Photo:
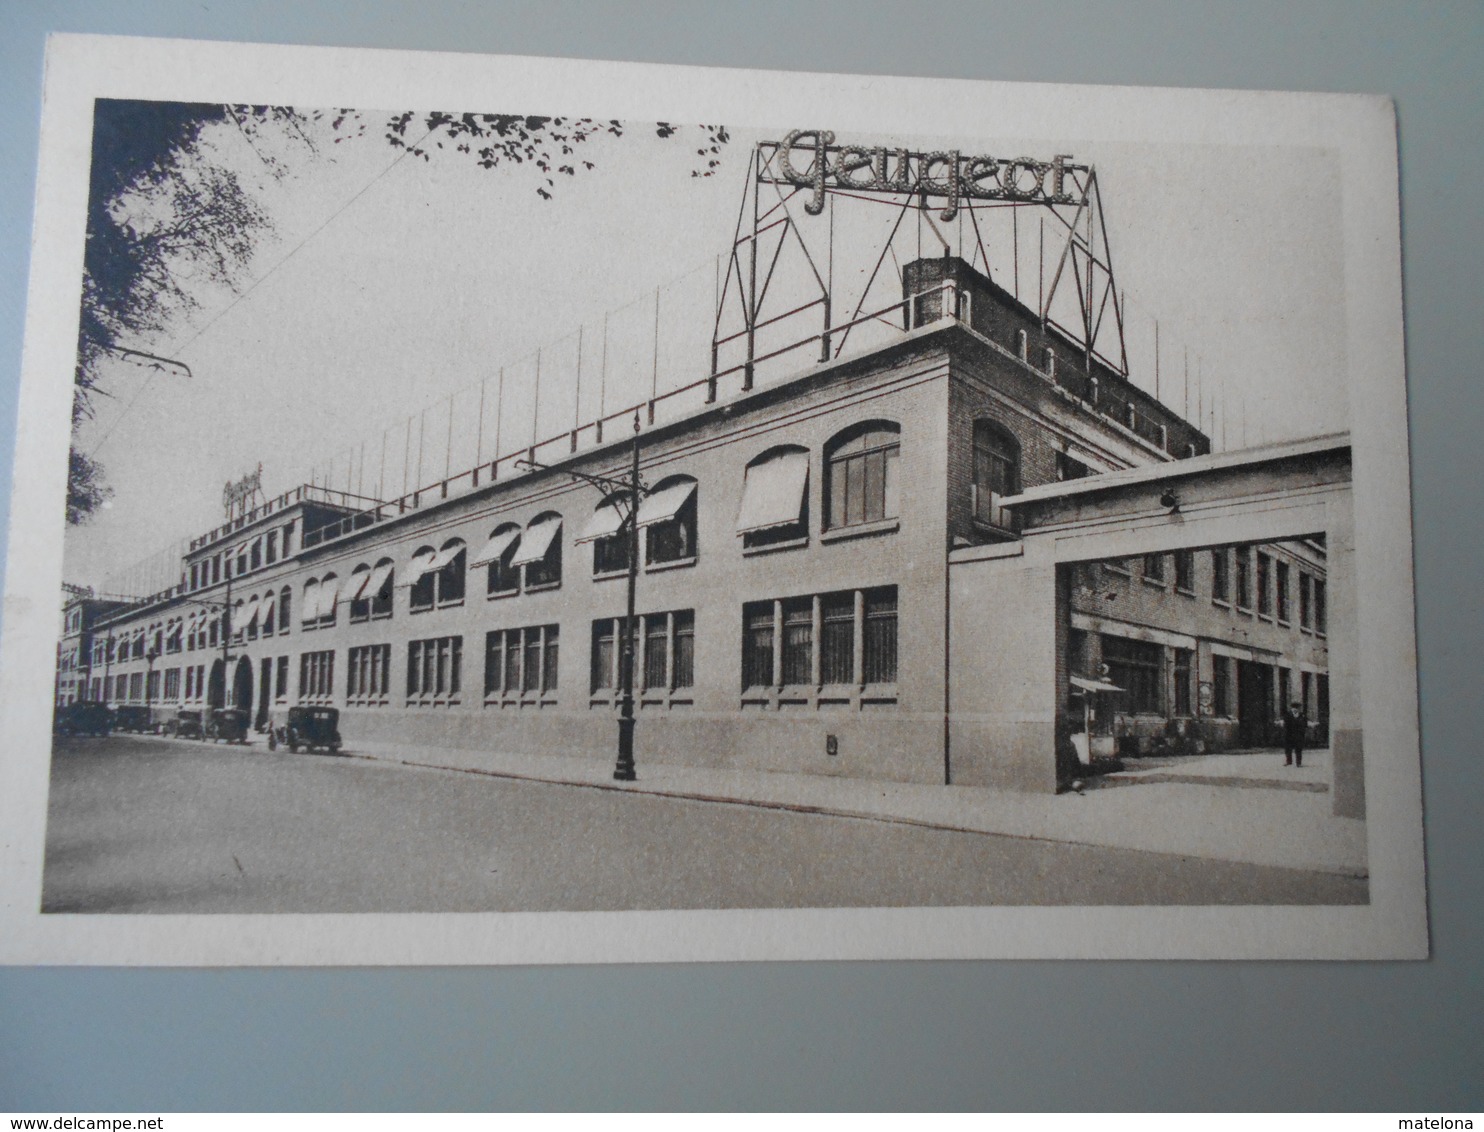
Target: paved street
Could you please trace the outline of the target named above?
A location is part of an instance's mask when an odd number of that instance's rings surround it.
[[[117,735],[107,739],[60,740],[53,761],[43,905],[48,912],[356,912],[578,910],[879,905],[1364,903],[1365,879],[1328,873],[844,817],[526,781],[360,759]]]

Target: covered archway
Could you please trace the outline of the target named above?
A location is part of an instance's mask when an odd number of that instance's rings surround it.
[[[252,664],[247,657],[243,656],[238,659],[234,673],[232,706],[250,712],[252,705],[253,681]]]
[[[207,706],[212,709],[220,708],[225,706],[225,691],[224,662],[220,659],[216,659],[212,664],[208,679],[207,692]]]
[[[1226,547],[1255,548],[1284,540],[1317,541],[1324,547],[1328,592],[1326,691],[1312,691],[1331,741],[1332,806],[1336,816],[1364,817],[1365,807],[1354,575],[1354,521],[1349,437],[1337,435],[1114,472],[1028,489],[1006,501],[1022,527],[1020,541],[959,549],[950,553],[950,681],[948,781],[1050,793],[1057,787],[1057,753],[1072,716],[1070,677],[1105,659],[1129,714],[1138,714],[1137,697],[1178,702],[1176,714],[1200,718],[1202,730],[1229,720],[1235,742],[1262,743],[1260,729],[1276,715],[1282,691],[1320,682],[1310,673],[1283,671],[1282,660],[1244,643],[1203,647],[1174,633],[1130,633],[1112,626],[1151,578],[1149,559],[1162,573],[1166,558],[1179,570],[1178,553]],[[1078,610],[1079,565],[1136,563],[1137,586],[1124,579],[1088,590]],[[1112,658],[1076,656],[1099,638],[1123,646]],[[1233,551],[1231,584],[1243,593],[1241,558]],[[1102,615],[1088,613],[1088,602],[1101,592],[1104,599]],[[1188,599],[1194,612],[1213,605],[1209,597]],[[1262,555],[1253,553],[1254,580],[1262,575]],[[1165,663],[1156,676],[1155,650],[1162,650]],[[1180,590],[1180,576],[1159,583]]]

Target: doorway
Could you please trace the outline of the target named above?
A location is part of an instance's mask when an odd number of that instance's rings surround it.
[[[1272,746],[1272,734],[1275,711],[1273,702],[1274,670],[1272,665],[1254,661],[1238,660],[1238,742],[1244,748]]]

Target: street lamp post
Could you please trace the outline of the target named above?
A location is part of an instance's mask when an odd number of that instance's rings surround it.
[[[619,530],[628,539],[628,556],[626,610],[620,642],[620,712],[618,724],[618,752],[613,778],[620,781],[635,781],[634,735],[635,725],[633,687],[636,628],[636,591],[638,571],[639,539],[638,511],[640,498],[649,493],[640,475],[640,415],[637,409],[634,413],[630,468],[627,476],[611,477],[565,469],[572,478],[599,488],[608,496],[627,499],[627,513]],[[533,469],[546,469],[550,467],[533,460],[521,460],[518,465]]]
[[[621,651],[621,691],[618,752],[613,778],[622,781],[636,781],[633,741],[635,724],[633,694],[634,681],[636,594],[639,548],[638,508],[640,487],[639,464],[639,419],[637,411],[634,417],[630,480],[633,490],[629,497],[629,513],[627,517],[628,559],[626,609]]]
[[[147,710],[152,713],[153,699],[153,667],[160,654],[152,643],[146,654],[147,666],[147,671],[145,687],[145,697]]]

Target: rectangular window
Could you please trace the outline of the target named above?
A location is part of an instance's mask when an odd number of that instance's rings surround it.
[[[1275,582],[1276,596],[1276,613],[1278,621],[1287,623],[1290,619],[1290,567],[1288,563],[1279,560],[1276,565],[1276,578]]]
[[[1268,555],[1259,551],[1256,555],[1256,569],[1257,609],[1260,615],[1272,615],[1272,599],[1270,587],[1270,581],[1272,573],[1272,560]]]
[[[850,686],[892,684],[897,680],[897,590],[892,586],[868,590],[853,590],[822,595],[748,603],[743,610],[743,690],[785,686]],[[814,669],[816,642],[818,646],[818,670]],[[775,667],[775,645],[781,672]]]
[[[1238,547],[1235,552],[1235,575],[1236,603],[1239,608],[1250,609],[1252,605],[1251,582],[1251,550],[1246,547]]]
[[[190,700],[195,698],[195,680],[196,670],[194,666],[188,666],[185,670],[185,686],[184,699]]]
[[[1174,557],[1175,571],[1175,588],[1182,593],[1194,594],[1194,552],[1189,550],[1175,551]]]
[[[333,698],[334,678],[334,649],[301,653],[301,667],[299,685],[299,701],[328,702]]]
[[[619,637],[618,622],[610,619],[593,622],[593,633],[591,687],[594,692],[615,688],[617,684],[617,666],[616,659]]]
[[[1151,554],[1143,556],[1143,574],[1145,579],[1153,583],[1163,584],[1165,580],[1165,556],[1161,554]]]
[[[143,674],[137,672],[130,675],[128,691],[128,698],[132,701],[140,701],[143,696],[144,687],[143,682]]]
[[[897,679],[897,591],[895,585],[866,591],[864,603],[864,619],[863,682],[867,684],[882,684],[895,683]]]
[[[744,634],[743,649],[743,687],[768,687],[774,685],[774,658],[775,618],[774,601],[748,603],[744,606],[743,615]]]
[[[351,647],[347,660],[347,701],[366,704],[386,704],[389,690],[390,644]]]
[[[1179,716],[1192,716],[1192,668],[1193,654],[1191,649],[1175,648],[1173,689],[1174,697],[1174,715]]]
[[[1313,683],[1312,673],[1307,672],[1300,672],[1300,694],[1299,698],[1302,705],[1304,717],[1312,720],[1315,716],[1313,708],[1314,702],[1312,693]]]
[[[165,671],[164,690],[164,698],[168,701],[180,700],[181,669],[173,668]]]
[[[663,694],[694,686],[694,613],[692,609],[648,614],[638,617],[634,647],[638,664],[636,671],[638,692]],[[619,687],[614,651],[621,648],[623,618],[601,620],[593,622],[592,687],[595,692]]]
[[[451,636],[408,642],[407,697],[410,703],[440,706],[457,704],[459,700],[461,677],[462,636]]]
[[[1163,646],[1153,643],[1106,635],[1102,639],[1103,660],[1109,670],[1109,680],[1125,690],[1124,706],[1128,712],[1142,714],[1162,714],[1164,710],[1163,668],[1164,652]]]
[[[821,613],[821,684],[848,684],[853,682],[854,669],[855,617],[855,596],[853,592],[826,595],[820,599]]]
[[[673,613],[673,660],[672,683],[674,688],[690,688],[694,686],[694,611],[686,610]]]
[[[628,572],[630,560],[630,535],[626,530],[612,536],[598,539],[593,543],[594,551],[594,574],[602,574]]]
[[[1231,658],[1223,655],[1212,655],[1213,673],[1213,713],[1215,717],[1228,718],[1233,715],[1231,690],[1232,670]]]
[[[1212,601],[1225,603],[1230,601],[1230,557],[1228,548],[1220,548],[1211,550],[1212,568]]]
[[[644,652],[643,685],[645,689],[663,689],[668,687],[667,672],[669,647],[668,614],[651,614],[644,618]]]
[[[1313,583],[1314,601],[1314,625],[1316,632],[1322,635],[1327,633],[1327,610],[1326,581],[1316,578]]]
[[[812,665],[814,640],[813,633],[813,600],[809,598],[784,600],[783,605],[783,684],[788,685],[804,685],[813,683]]]
[[[1313,628],[1313,579],[1311,575],[1301,571],[1299,575],[1300,617],[1300,623],[1303,628]]]
[[[285,655],[277,658],[276,665],[274,694],[276,700],[283,701],[287,699],[289,668],[290,658]]]
[[[154,671],[147,674],[145,690],[145,698],[147,703],[152,703],[160,699],[160,691],[162,674],[158,671]]]

